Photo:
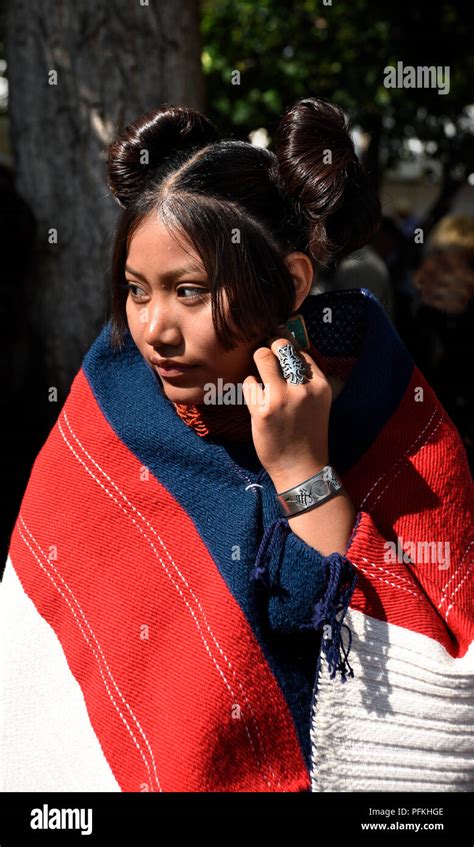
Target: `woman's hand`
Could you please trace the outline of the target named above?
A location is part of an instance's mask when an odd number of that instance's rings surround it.
[[[323,468],[328,462],[328,427],[332,396],[332,389],[329,381],[309,354],[303,351],[290,331],[285,327],[278,327],[279,335],[268,339],[269,347],[260,347],[254,352],[253,357],[263,384],[263,388],[253,375],[246,377],[242,384],[244,398],[251,414],[253,443],[261,463],[272,480],[277,491],[296,485]],[[298,355],[305,363],[307,380],[301,384],[292,384],[284,378],[276,350],[289,341],[292,343]]]

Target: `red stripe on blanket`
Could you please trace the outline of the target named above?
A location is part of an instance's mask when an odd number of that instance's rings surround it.
[[[463,657],[474,637],[474,622],[472,617],[474,544],[472,518],[474,501],[473,486],[465,483],[471,478],[463,445],[455,427],[417,367],[397,410],[380,433],[372,446],[343,479],[353,502],[362,513],[361,520],[346,553],[348,558],[360,570],[359,579],[350,606],[371,616],[431,637],[441,643],[453,657]],[[402,561],[407,552],[413,564]]]
[[[119,439],[103,415],[81,369],[56,424],[35,463],[12,536],[10,554],[25,591],[58,636],[71,671],[81,687],[92,726],[122,791],[309,791],[310,781],[291,713],[244,613],[230,592],[189,516]],[[172,527],[181,526],[181,537],[173,536]],[[74,527],[81,527],[76,543]]]

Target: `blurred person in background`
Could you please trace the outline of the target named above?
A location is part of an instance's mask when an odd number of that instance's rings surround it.
[[[418,264],[414,259],[412,244],[408,239],[397,222],[391,216],[383,216],[381,227],[370,243],[371,247],[385,264],[390,275],[391,287],[391,295],[393,302],[393,318],[396,328],[407,347],[411,350],[414,330],[414,316],[418,293],[413,286],[411,268]]]
[[[386,264],[371,246],[367,244],[340,261],[331,276],[322,275],[321,280],[325,290],[338,290],[360,288],[366,288],[375,296],[392,322],[394,321],[394,301],[390,274]]]
[[[413,352],[418,365],[432,386],[462,437],[468,456],[471,472],[474,467],[474,387],[470,368],[474,321],[474,218],[467,215],[451,215],[443,218],[432,230],[426,245],[425,255],[413,278],[414,286],[420,291],[420,298],[415,317],[417,326],[416,347]]]

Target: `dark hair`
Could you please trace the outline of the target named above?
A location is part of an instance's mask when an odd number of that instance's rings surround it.
[[[127,297],[124,268],[131,236],[147,214],[156,210],[171,233],[173,228],[191,242],[205,267],[211,288],[212,317],[220,346],[229,351],[239,342],[264,338],[292,314],[295,296],[294,283],[283,258],[292,251],[306,252],[315,267],[336,256],[340,258],[367,243],[381,224],[380,201],[371,189],[357,157],[343,110],[325,99],[307,98],[298,101],[283,115],[276,132],[276,153],[236,139],[219,139],[217,130],[203,114],[193,108],[166,104],[129,124],[111,143],[107,152],[107,177],[110,190],[124,210],[116,227],[112,261],[112,344],[120,347],[127,324],[125,305]],[[224,289],[228,298],[231,320],[226,316],[222,299]],[[237,244],[232,235],[238,232]]]

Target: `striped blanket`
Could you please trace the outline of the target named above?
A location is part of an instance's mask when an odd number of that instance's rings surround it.
[[[474,791],[472,708],[474,691],[473,602],[473,486],[464,448],[453,424],[374,297],[365,288],[310,296],[302,308],[313,344],[327,372],[347,374],[346,385],[331,406],[329,455],[358,511],[346,552],[325,557],[296,535],[276,503],[274,489],[251,444],[201,437],[181,420],[128,334],[123,351],[113,351],[107,323],[86,355],[53,428],[36,459],[13,531],[0,594],[0,787],[4,791],[442,791]]]

